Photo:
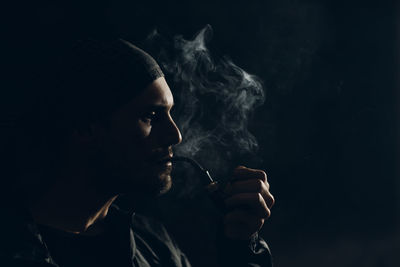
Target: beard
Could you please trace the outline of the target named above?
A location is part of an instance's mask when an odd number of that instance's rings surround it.
[[[172,155],[172,148],[154,150],[149,153],[131,153],[136,151],[125,147],[119,149],[114,146],[109,147],[113,149],[97,150],[93,157],[95,166],[92,165],[100,178],[101,182],[94,182],[101,186],[105,190],[111,194],[133,194],[153,197],[161,195],[169,191],[172,185],[172,180],[171,176],[172,168],[172,163],[161,160],[168,155]]]
[[[127,190],[123,193],[136,193],[145,194],[151,196],[158,196],[163,194],[169,191],[172,185],[172,177],[171,179],[172,166],[158,166],[158,163],[155,167],[145,168],[140,171],[142,172],[135,172],[131,177],[130,182],[131,180],[131,188]],[[132,177],[137,176],[138,177]]]
[[[103,177],[101,184],[104,190],[106,190],[113,194],[121,194],[128,195],[133,194],[146,197],[156,197],[169,191],[172,185],[172,179],[171,175],[172,169],[172,164],[160,164],[154,163],[150,164],[146,162],[141,162],[141,164],[134,166],[135,165],[122,166],[118,164],[118,166],[113,165],[111,166],[103,165],[100,176]]]

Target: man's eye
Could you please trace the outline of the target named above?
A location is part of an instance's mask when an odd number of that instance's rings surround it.
[[[141,118],[142,121],[146,123],[150,123],[155,120],[156,116],[156,112],[152,111],[152,112],[145,113]]]

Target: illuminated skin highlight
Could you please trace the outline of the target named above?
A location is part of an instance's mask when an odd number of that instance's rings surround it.
[[[238,166],[233,173],[231,182],[225,187],[224,192],[227,196],[224,201],[228,211],[224,217],[224,234],[229,238],[235,240],[248,240],[261,229],[265,222],[271,215],[271,209],[275,202],[273,195],[269,192],[270,186],[267,179],[267,174],[261,170],[248,168],[243,166]]]
[[[117,196],[124,193],[139,194],[152,194],[157,195],[167,191],[171,186],[171,162],[159,163],[166,157],[172,157],[172,146],[181,142],[182,136],[170,115],[170,111],[174,103],[172,94],[164,78],[160,77],[143,90],[141,94],[119,109],[103,122],[89,125],[85,130],[74,131],[70,138],[65,162],[54,177],[54,182],[46,193],[35,201],[30,203],[30,209],[34,219],[38,223],[73,233],[86,234],[97,234],[102,231],[102,221],[106,216],[110,206]]]
[[[109,119],[107,126],[97,128],[97,135],[99,139],[98,145],[104,158],[103,161],[119,182],[113,182],[116,187],[113,190],[118,193],[134,193],[143,192],[154,194],[158,194],[168,191],[171,185],[171,179],[170,174],[172,165],[171,162],[162,163],[158,162],[168,157],[172,157],[172,146],[180,143],[182,139],[181,133],[172,118],[170,113],[174,104],[174,100],[171,92],[164,78],[161,77],[156,80],[138,96],[115,112]],[[109,189],[109,181],[106,181]]]
[[[89,235],[97,235],[105,230],[102,221],[107,215],[109,207],[119,194],[158,195],[170,190],[171,184],[171,173],[172,163],[165,159],[173,156],[172,147],[182,141],[182,136],[170,113],[174,103],[173,96],[164,78],[160,77],[148,86],[142,93],[109,116],[104,123],[91,124],[88,129],[74,132],[70,139],[67,160],[59,174],[55,174],[55,181],[46,194],[36,201],[31,203],[30,209],[34,219],[37,223],[73,233]],[[248,240],[259,230],[270,215],[274,199],[270,192],[266,174],[262,171],[239,166],[235,169],[230,183],[223,190],[226,196],[225,203],[228,211],[224,216],[224,233],[229,239]]]

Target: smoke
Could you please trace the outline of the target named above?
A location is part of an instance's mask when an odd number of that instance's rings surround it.
[[[155,31],[148,37],[146,43],[154,48],[155,43],[160,46],[156,55],[157,60],[165,72],[170,86],[175,98],[176,106],[173,116],[183,136],[183,142],[175,148],[176,155],[187,156],[199,160],[203,165],[214,173],[221,174],[231,166],[232,162],[245,155],[253,155],[257,152],[258,146],[257,140],[248,129],[249,121],[254,110],[264,103],[265,96],[261,81],[254,75],[248,73],[236,65],[227,57],[214,57],[206,45],[211,41],[213,30],[208,24],[192,40],[187,40],[180,36],[175,36],[169,40]]]

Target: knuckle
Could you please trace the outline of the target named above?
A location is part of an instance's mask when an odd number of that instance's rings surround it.
[[[270,196],[270,202],[271,204],[269,205],[273,206],[275,203],[275,199],[273,195],[271,193]]]
[[[247,169],[245,166],[237,166],[233,171],[233,175],[236,176],[240,175],[243,171]]]
[[[265,185],[268,191],[270,188],[270,184],[268,182],[264,182]]]
[[[271,216],[271,212],[270,209],[266,209],[265,212],[265,218],[269,218]]]
[[[264,184],[262,180],[257,179],[256,181],[255,179],[256,192],[260,193],[263,192],[264,188]]]
[[[261,193],[257,193],[257,201],[261,203],[264,201],[263,197]]]
[[[267,175],[265,171],[261,170],[259,170],[260,179],[264,182],[267,182]]]

